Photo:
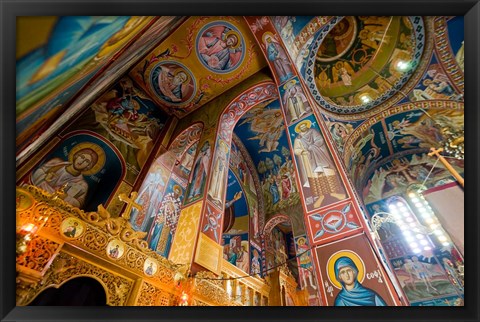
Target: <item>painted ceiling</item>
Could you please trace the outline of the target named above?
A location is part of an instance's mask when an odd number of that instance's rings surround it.
[[[342,19],[333,26],[327,25],[317,39],[319,45],[313,70],[317,87],[320,95],[317,101],[328,110],[342,114],[360,112],[373,108],[389,98],[398,91],[394,90],[403,86],[417,65],[423,51],[425,36],[423,22],[420,17],[354,17],[350,16]]]
[[[454,120],[453,127],[463,127],[463,17],[396,17],[287,16],[283,17],[261,17],[273,22],[291,58],[303,78],[305,88],[317,103],[313,108],[324,118],[330,135],[356,187],[361,190],[384,163],[415,154],[420,156],[442,138],[438,133],[444,119]],[[120,32],[121,40],[118,47],[107,47],[109,59],[130,48],[140,54],[130,56],[128,75],[155,105],[169,115],[188,121],[193,112],[209,105],[209,113],[217,107],[210,106],[213,101],[223,103],[221,95],[230,89],[242,88],[247,81],[265,72],[266,62],[243,17],[191,17],[184,20],[167,36],[154,39],[151,32],[144,51],[136,47],[143,37],[129,43],[142,30],[156,27],[150,19],[120,19],[100,32],[106,42]],[[85,86],[95,73],[109,62],[108,58],[87,60],[92,54],[84,59],[91,71],[82,77],[63,75],[69,80],[63,83],[45,68],[49,66],[61,66],[68,55],[78,58],[74,53],[79,44],[90,44],[98,35],[92,32],[90,40],[82,38],[79,43],[61,42],[61,36],[54,32],[55,21],[47,21],[42,41],[31,42],[28,37],[21,39],[17,58],[17,89],[17,136],[17,143],[27,141],[49,118],[53,118],[60,109],[68,108],[68,101],[77,93],[94,95],[95,86]],[[292,160],[278,101],[274,101],[266,106],[260,106],[247,113],[237,124],[235,132],[250,154],[259,176],[265,200],[265,213],[272,213],[286,206],[298,204],[298,191],[291,172]],[[116,75],[115,69],[99,76],[112,85],[125,74]],[[37,48],[51,48],[48,57],[38,57]],[[205,124],[215,122],[218,114],[213,113],[206,116]],[[102,23],[102,20],[86,19],[92,23]],[[60,47],[54,50],[55,41],[59,41]],[[34,100],[33,93],[43,94]],[[87,30],[83,37],[91,35]],[[82,64],[73,64],[76,69]]]
[[[285,127],[281,113],[279,101],[276,100],[265,106],[257,106],[244,115],[238,122],[234,130],[234,132],[240,139],[246,148],[252,159],[258,173],[263,194],[265,201],[266,214],[274,213],[298,203],[299,201],[299,195],[295,179],[291,154],[288,143],[286,134]]]
[[[267,65],[251,33],[242,17],[191,17],[134,67],[129,74],[138,84],[154,98],[160,108],[170,114],[181,118],[195,110],[244,80]]]

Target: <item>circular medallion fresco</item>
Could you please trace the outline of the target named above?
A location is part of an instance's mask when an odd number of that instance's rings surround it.
[[[150,85],[159,99],[170,105],[180,105],[188,103],[194,98],[196,90],[196,83],[193,75],[191,71],[183,65],[174,61],[162,61],[153,67],[150,73]]]
[[[121,241],[116,239],[110,241],[107,245],[106,252],[109,257],[113,259],[118,259],[122,257],[124,255],[126,248],[125,244]]]
[[[313,43],[311,52],[308,58],[305,78],[312,94],[321,107],[334,113],[351,114],[364,112],[379,105],[399,92],[408,81],[419,64],[425,45],[425,30],[424,23],[421,17],[408,17],[394,16],[390,17],[370,16],[336,17],[320,31]]]
[[[245,45],[243,36],[237,28],[228,22],[222,21],[215,21],[204,26],[199,32],[196,41],[196,49],[197,55],[201,63],[208,69],[216,73],[228,73],[238,68],[243,61],[245,54]]]
[[[73,239],[80,237],[86,229],[85,226],[82,221],[74,217],[69,217],[62,222],[60,229],[61,232],[65,237]]]

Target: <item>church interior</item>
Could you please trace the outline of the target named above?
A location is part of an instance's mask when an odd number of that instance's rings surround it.
[[[55,17],[17,17],[16,86],[16,305],[123,306],[464,306],[464,20],[462,16],[70,16]]]

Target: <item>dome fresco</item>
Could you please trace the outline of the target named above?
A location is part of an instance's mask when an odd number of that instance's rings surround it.
[[[425,30],[423,21],[421,17],[401,17],[397,16],[387,17],[352,16],[333,19],[319,33],[313,44],[307,65],[306,78],[311,92],[321,107],[329,111],[342,114],[364,112],[381,104],[398,92],[408,81],[415,70],[422,56],[425,43]]]

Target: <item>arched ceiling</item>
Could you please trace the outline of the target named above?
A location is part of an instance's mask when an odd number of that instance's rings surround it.
[[[281,210],[299,203],[299,195],[293,168],[292,157],[288,143],[286,132],[279,101],[276,100],[264,106],[259,106],[255,107],[243,116],[238,122],[234,129],[234,132],[242,142],[252,159],[259,177],[265,203],[265,211],[266,215],[277,213]]]
[[[437,142],[417,133],[426,129],[423,123],[430,122],[427,113],[454,119],[455,124],[463,124],[463,17],[392,17],[289,16],[285,17],[261,17],[272,20],[291,58],[299,70],[305,85],[316,103],[313,107],[326,122],[332,138],[357,188],[362,190],[365,177],[371,176],[383,160],[422,152],[429,144]],[[243,91],[252,78],[264,78],[266,62],[243,18],[239,17],[189,17],[155,46],[152,39],[152,31],[145,32],[149,39],[140,38],[123,48],[127,54],[130,49],[142,54],[133,57],[130,51],[128,64],[131,68],[128,75],[162,110],[181,119],[177,130],[185,129],[194,111],[207,115],[201,120],[206,124],[215,123],[220,112],[216,105],[225,103],[223,97],[228,89]],[[286,138],[278,100],[266,106],[260,106],[250,111],[238,122],[235,132],[248,150],[254,162],[265,189],[270,189],[273,177],[280,193],[283,175],[293,167],[291,155],[283,152],[291,150]],[[64,89],[61,85],[44,107],[38,104],[34,111],[47,107],[36,119],[45,121],[57,107],[53,104],[58,97],[71,97],[73,87]],[[285,198],[280,198],[279,202],[298,203],[294,177],[290,177],[291,193]],[[122,70],[119,66],[100,76],[103,81],[109,79],[112,84],[121,77],[115,71]],[[97,89],[88,86],[81,95],[89,95]],[[131,39],[139,33],[136,28],[125,40]],[[25,136],[34,134],[36,127],[30,127]],[[140,44],[148,44],[149,51],[139,49]],[[276,211],[273,202],[267,212]],[[110,53],[108,57],[115,56],[119,51]],[[428,127],[433,134],[436,127]]]
[[[156,102],[160,108],[169,114],[182,118],[241,82],[264,67],[266,63],[255,42],[247,25],[242,17],[191,17],[187,20],[133,68],[130,75]]]

